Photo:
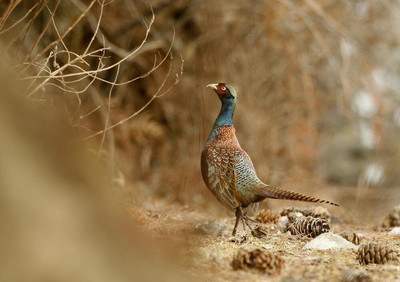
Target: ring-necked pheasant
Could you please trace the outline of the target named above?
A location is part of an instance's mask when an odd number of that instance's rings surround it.
[[[203,149],[201,157],[201,168],[203,179],[206,185],[220,202],[226,207],[235,212],[236,220],[232,235],[236,234],[237,227],[240,220],[251,229],[247,221],[250,220],[242,210],[249,205],[261,201],[266,198],[282,199],[321,203],[325,203],[337,206],[334,202],[319,199],[295,192],[287,191],[280,188],[265,184],[259,179],[249,156],[241,147],[236,136],[232,120],[237,98],[234,88],[224,82],[218,84],[209,84],[207,87],[213,88],[222,104],[220,112],[215,122],[210,135]]]

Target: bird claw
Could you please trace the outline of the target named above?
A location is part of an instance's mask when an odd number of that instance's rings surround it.
[[[253,223],[257,223],[257,221],[255,219],[251,218],[245,213],[243,215],[244,220],[249,221]]]
[[[266,237],[267,235],[267,231],[263,229],[260,225],[257,225],[253,230],[252,228],[251,233],[254,237],[259,238]]]
[[[242,244],[247,241],[247,237],[245,233],[244,235],[232,236],[228,238],[229,242],[235,243],[238,244]]]
[[[250,229],[252,236],[256,237],[257,238],[261,238],[267,236],[267,234],[266,230],[262,229],[262,227],[261,226],[257,224],[254,228],[248,222],[257,223],[257,221],[248,217],[247,214],[244,213],[242,217],[244,229],[246,224],[249,229]]]
[[[249,218],[245,212],[244,213],[242,209],[240,206],[236,208],[235,214],[236,216],[236,220],[232,234],[232,236],[235,236],[236,234],[237,228],[239,221],[241,221],[243,225],[243,230],[246,230],[246,225],[250,230],[252,235],[256,237],[259,236],[263,237],[264,235],[265,237],[266,233],[262,236],[259,234],[261,234],[260,231],[256,230],[256,232],[249,223],[249,222],[253,223],[257,223],[257,221],[251,218]],[[257,234],[257,236],[255,235],[253,234]],[[258,226],[257,224],[256,229]]]

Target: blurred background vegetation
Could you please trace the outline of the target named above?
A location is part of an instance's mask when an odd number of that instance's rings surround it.
[[[11,68],[17,71],[30,88],[24,95],[37,102],[38,107],[54,110],[71,127],[71,133],[89,141],[98,140],[96,151],[109,168],[110,177],[126,192],[127,205],[146,205],[150,198],[159,198],[216,215],[226,215],[223,208],[206,188],[200,176],[200,152],[221,106],[213,92],[204,88],[208,83],[227,82],[237,89],[239,100],[234,121],[241,145],[251,156],[259,175],[265,182],[286,187],[338,202],[346,209],[373,220],[383,218],[382,212],[399,202],[400,167],[399,137],[400,123],[400,97],[398,92],[400,65],[400,4],[395,1],[280,0],[276,1],[124,0],[63,0],[21,1],[0,1],[0,31],[2,58],[7,54],[14,58]]]

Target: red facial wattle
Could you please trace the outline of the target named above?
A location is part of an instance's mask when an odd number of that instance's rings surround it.
[[[226,84],[219,84],[217,87],[218,93],[222,95],[224,94],[228,94],[229,92],[228,88],[224,85]]]

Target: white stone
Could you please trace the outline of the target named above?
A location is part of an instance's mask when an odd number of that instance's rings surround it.
[[[357,246],[338,235],[328,232],[330,233],[324,233],[318,236],[304,246],[303,249],[325,250],[330,249],[357,249]]]
[[[374,116],[378,110],[378,108],[372,94],[366,91],[361,90],[355,94],[353,99],[352,102],[352,107],[353,111],[357,112],[360,116],[367,118],[370,118]]]
[[[287,216],[281,216],[278,220],[277,225],[278,229],[281,233],[285,233],[290,222]]]
[[[387,234],[394,236],[396,236],[400,235],[400,227],[395,227]]]

